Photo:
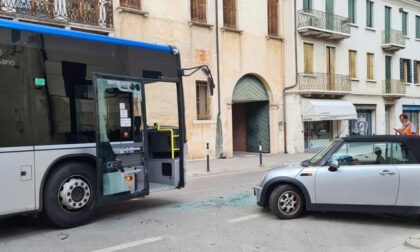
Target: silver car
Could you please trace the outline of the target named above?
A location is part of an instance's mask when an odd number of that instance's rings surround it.
[[[258,186],[254,187],[254,193],[257,198],[257,204],[262,207],[268,207],[279,219],[290,219],[299,217],[305,211],[339,211],[397,213],[420,214],[420,136],[359,136],[357,137],[349,137],[335,140],[325,147],[311,159],[304,161],[300,164],[271,170],[264,176]]]

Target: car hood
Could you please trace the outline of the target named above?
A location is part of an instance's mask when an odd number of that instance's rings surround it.
[[[301,163],[296,163],[288,166],[275,168],[268,171],[261,182],[263,184],[268,181],[274,178],[279,177],[285,177],[294,178],[305,168],[299,164]]]

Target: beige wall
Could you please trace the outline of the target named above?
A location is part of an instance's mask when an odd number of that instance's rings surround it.
[[[258,77],[266,87],[270,97],[270,132],[271,152],[275,153],[283,151],[283,133],[279,127],[279,122],[282,121],[280,110],[282,102],[282,89],[284,84],[283,55],[283,41],[275,39],[267,39],[267,1],[240,0],[237,7],[238,29],[242,32],[235,32],[219,29],[220,40],[221,108],[221,116],[223,128],[223,151],[228,156],[232,156],[232,112],[231,108],[232,96],[235,85],[241,77],[247,74],[252,74]],[[209,65],[216,79],[216,45],[215,10],[214,1],[207,1],[211,4],[207,6],[207,22],[211,27],[191,25],[190,20],[190,0],[142,0],[142,11],[148,12],[147,16],[140,13],[130,13],[120,10],[118,0],[114,4],[115,36],[124,38],[156,43],[176,45],[180,50],[182,66],[187,67],[203,64]],[[195,80],[206,80],[203,75],[199,73],[191,77],[184,78],[186,106],[186,117],[189,152],[189,159],[204,158],[206,141],[210,143],[211,155],[215,156],[217,109],[217,91],[212,99],[212,120],[204,121],[196,119],[196,113]],[[222,0],[219,0],[219,25],[223,25],[223,13]],[[280,12],[284,8],[280,6]],[[283,18],[282,12],[279,17]]]

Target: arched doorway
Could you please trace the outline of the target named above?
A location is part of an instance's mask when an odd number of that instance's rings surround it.
[[[258,146],[260,140],[262,145],[262,151],[267,153],[270,152],[270,138],[269,115],[269,97],[267,91],[261,81],[254,76],[250,75],[246,75],[239,80],[234,89],[232,101],[232,106],[233,152],[258,152],[259,150]]]

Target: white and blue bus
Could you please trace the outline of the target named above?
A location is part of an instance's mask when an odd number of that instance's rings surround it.
[[[179,51],[175,47],[137,42],[81,32],[0,19],[0,216],[28,213],[43,213],[52,223],[61,227],[74,227],[85,223],[92,218],[96,207],[147,195],[155,190],[185,187],[185,167],[186,145],[183,85],[181,80],[187,71],[181,68]],[[214,86],[210,71],[205,66],[187,70],[205,69],[212,94]]]

